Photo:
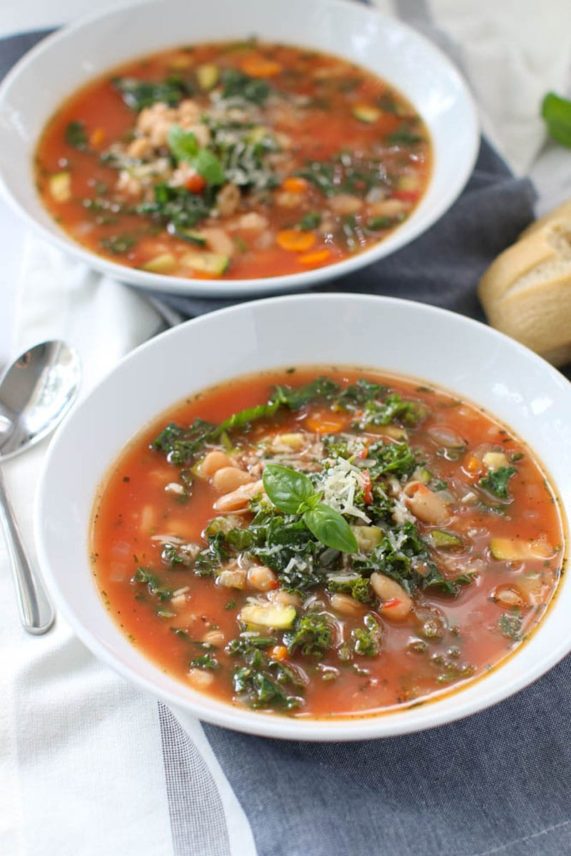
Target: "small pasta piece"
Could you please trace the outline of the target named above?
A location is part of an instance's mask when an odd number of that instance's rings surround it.
[[[342,615],[355,616],[361,615],[363,611],[362,605],[356,600],[348,595],[340,594],[333,594],[330,599],[331,607],[337,612],[341,613]]]
[[[381,601],[379,608],[379,612],[385,617],[392,620],[402,620],[408,616],[412,609],[413,603],[411,598],[401,585],[392,579],[375,571],[370,578],[372,588]]]
[[[200,478],[207,479],[213,476],[216,472],[222,468],[232,466],[232,461],[225,453],[217,450],[215,450],[208,453],[196,468],[196,473]]]
[[[188,680],[192,687],[198,690],[203,690],[209,687],[214,682],[214,675],[210,672],[195,668],[191,668],[187,674]]]
[[[522,608],[527,606],[527,599],[515,586],[507,585],[499,585],[492,593],[491,597],[493,601],[510,608]]]
[[[278,583],[276,575],[270,568],[263,566],[252,566],[247,572],[247,581],[250,587],[260,591],[267,591],[277,588]]]
[[[252,483],[254,480],[249,473],[235,466],[225,466],[217,470],[212,477],[212,483],[215,489],[220,492],[226,494],[237,489],[241,486],[247,484]]]
[[[422,522],[432,524],[443,524],[449,517],[448,506],[441,497],[421,482],[415,481],[406,485],[404,489],[405,503],[410,512]]]
[[[299,595],[281,589],[271,592],[268,596],[272,602],[284,605],[290,605],[298,608],[302,605],[302,601]]]

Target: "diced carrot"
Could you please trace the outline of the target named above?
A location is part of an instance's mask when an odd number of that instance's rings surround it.
[[[392,196],[395,198],[404,201],[409,201],[413,202],[417,200],[419,196],[418,191],[394,190]]]
[[[308,187],[308,182],[304,178],[296,176],[290,176],[283,180],[281,187],[284,191],[291,193],[303,193],[307,191]]]
[[[273,647],[270,651],[270,657],[275,660],[282,661],[287,658],[288,652],[286,647],[282,645],[278,645]]]
[[[472,453],[468,453],[465,457],[463,463],[463,468],[468,472],[474,475],[479,473],[482,468],[482,464],[479,458]]]
[[[204,178],[197,173],[196,173],[189,176],[185,183],[186,189],[192,193],[201,193],[206,186],[206,182]]]
[[[241,65],[243,72],[252,77],[259,78],[273,77],[280,73],[283,66],[279,63],[261,56],[253,55],[245,58]]]
[[[278,232],[276,238],[277,243],[282,249],[295,252],[305,252],[310,249],[316,243],[316,235],[309,231],[302,231],[294,229],[286,229]]]
[[[106,135],[104,129],[98,126],[91,134],[89,140],[91,146],[96,147],[100,145],[104,142]]]
[[[317,266],[326,262],[330,258],[331,254],[330,249],[324,248],[326,249],[319,250],[300,256],[299,261],[302,264],[306,266]]]
[[[330,411],[317,411],[308,417],[304,423],[304,427],[315,433],[320,434],[338,433],[347,427],[347,416],[344,414],[336,414]]]

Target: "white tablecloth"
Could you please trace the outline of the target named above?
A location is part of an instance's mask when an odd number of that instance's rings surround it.
[[[0,777],[0,854],[84,855],[141,854],[152,856],[172,853],[170,821],[156,703],[123,681],[89,655],[62,620],[47,637],[28,637],[19,627],[5,548],[0,540],[0,602],[4,605],[0,627]],[[530,173],[538,185],[540,213],[571,194],[571,153],[546,143],[537,107],[543,93],[552,88],[571,95],[570,59],[571,5],[568,0],[553,0],[540,10],[535,0],[505,0],[502,4],[475,0],[379,0],[382,10],[401,15],[436,39],[451,52],[467,74],[481,108],[484,128],[517,172]],[[155,332],[160,322],[156,313],[138,294],[84,270],[30,234],[0,202],[0,231],[3,263],[0,269],[0,365],[32,342],[59,335],[79,346],[85,368],[83,394],[129,350]],[[94,8],[87,0],[4,0],[0,8],[0,35],[60,24]],[[215,779],[223,802],[233,853],[243,856],[255,852],[248,825],[197,723],[185,722]],[[30,550],[34,488],[45,450],[45,443],[24,457],[5,466],[8,487]],[[442,31],[435,35],[434,21]]]

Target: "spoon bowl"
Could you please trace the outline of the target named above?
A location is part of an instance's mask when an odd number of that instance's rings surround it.
[[[0,463],[29,448],[52,432],[68,411],[76,397],[80,380],[80,365],[77,353],[62,341],[48,341],[33,347],[21,355],[5,372],[0,380]],[[23,626],[30,633],[38,635],[46,632],[53,623],[55,615],[41,582],[34,572],[26,555],[14,514],[8,499],[0,468],[0,519],[6,535],[18,597],[19,610]]]

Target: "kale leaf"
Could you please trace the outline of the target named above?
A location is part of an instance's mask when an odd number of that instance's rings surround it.
[[[509,480],[517,473],[517,468],[510,466],[508,467],[501,467],[495,470],[492,470],[479,480],[478,485],[493,495],[500,499],[507,500],[510,498],[508,487]]]
[[[298,650],[304,656],[322,657],[333,644],[333,633],[327,616],[320,613],[309,613],[298,618],[292,631],[284,633],[284,642],[291,654]]]

